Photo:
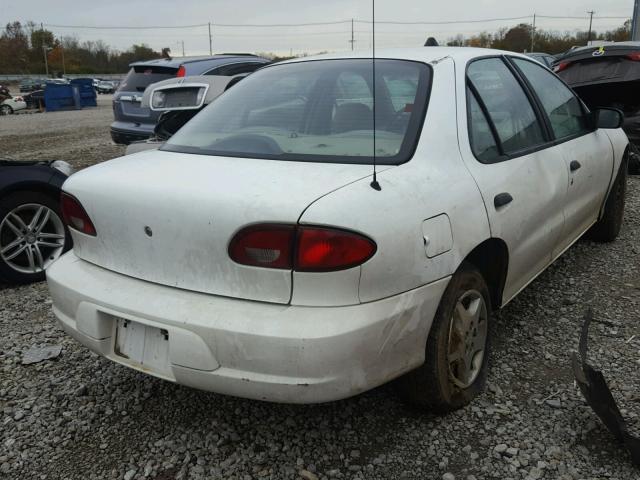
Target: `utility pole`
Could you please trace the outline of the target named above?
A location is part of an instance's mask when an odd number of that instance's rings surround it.
[[[354,44],[355,42],[354,35],[354,20],[352,17],[351,22],[351,39],[349,42],[351,45],[351,49],[353,52],[354,48]]]
[[[631,29],[631,40],[636,41],[640,40],[640,0],[634,0],[634,8]]]
[[[181,41],[182,49],[182,56],[185,57],[184,41],[184,40]]]
[[[47,78],[49,74],[48,69],[48,65],[47,50],[44,41],[44,31],[43,24],[41,21],[41,45],[43,52],[45,66],[46,76]]]
[[[593,16],[595,12],[593,11],[587,11],[590,15],[589,30],[588,31],[587,46],[591,40],[592,26],[592,22]]]
[[[536,13],[534,13],[533,18],[532,28],[531,33],[531,48],[530,53],[534,52],[535,28],[536,30]]]
[[[209,22],[208,25],[209,39],[209,43],[210,55],[212,55],[212,41],[211,26],[211,22]]]
[[[61,42],[60,45],[60,46],[62,58],[63,74],[63,76],[66,76],[65,60],[64,55],[64,48]]]

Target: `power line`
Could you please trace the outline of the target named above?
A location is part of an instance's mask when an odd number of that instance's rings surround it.
[[[225,28],[279,28],[302,27],[336,25],[353,23],[368,24],[372,24],[371,20],[348,19],[350,20],[345,20],[322,22],[298,23],[264,24],[234,24],[212,23],[185,25],[126,26],[77,25],[42,24],[45,26],[51,28],[86,29],[107,30],[126,30],[133,29],[137,30],[148,29],[185,29],[210,27]],[[381,20],[376,22],[377,25],[435,25],[466,24],[485,23],[507,21],[530,20],[534,14],[530,15],[513,17],[500,17],[479,19],[459,20],[425,21],[407,21]],[[552,19],[577,20],[589,20],[590,16],[568,16],[540,15],[536,14],[537,18]],[[631,18],[628,16],[592,16],[596,19],[625,20]]]

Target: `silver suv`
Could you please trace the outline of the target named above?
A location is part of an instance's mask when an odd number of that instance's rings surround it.
[[[111,126],[111,136],[114,142],[120,144],[128,144],[134,141],[147,139],[152,135],[158,118],[161,112],[155,112],[141,104],[143,93],[148,85],[174,77],[179,77],[199,75],[217,75],[232,76],[252,72],[270,62],[268,59],[246,54],[223,54],[214,56],[194,57],[184,57],[169,59],[160,59],[131,63],[129,71],[114,95],[113,100],[113,108],[115,120]]]

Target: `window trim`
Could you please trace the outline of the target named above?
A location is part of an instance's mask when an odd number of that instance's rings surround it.
[[[504,151],[504,150],[495,126],[491,119],[486,106],[475,87],[467,77],[465,90],[467,110],[467,125],[471,150],[475,158],[482,164],[492,164],[501,162],[507,160],[508,158]],[[472,129],[471,102],[472,98],[476,100],[487,123],[494,139],[499,156],[495,160],[491,161],[483,161],[479,159],[474,150],[472,142]],[[471,95],[468,94],[470,91]]]
[[[465,91],[467,114],[469,147],[474,157],[480,164],[487,165],[499,163],[535,153],[542,150],[573,140],[594,132],[595,128],[588,124],[589,129],[584,133],[574,135],[560,139],[556,139],[551,126],[550,121],[535,91],[515,64],[511,62],[512,58],[522,59],[536,64],[534,59],[512,55],[488,55],[476,57],[467,62],[465,69]],[[505,64],[523,90],[533,109],[535,114],[543,129],[544,143],[509,153],[505,153],[501,140],[497,137],[497,146],[502,155],[491,162],[482,162],[475,154],[471,145],[471,133],[470,126],[471,118],[469,106],[469,100],[466,86],[471,84],[468,74],[469,67],[477,61],[485,60],[494,58],[501,59]],[[492,131],[497,131],[493,121],[487,113],[486,107],[478,94],[475,98],[481,106]],[[588,120],[589,113],[583,103],[566,83],[556,75],[559,80],[564,84],[579,101],[581,108]]]
[[[555,146],[576,139],[594,132],[595,130],[590,124],[588,117],[588,113],[579,97],[575,93],[563,80],[552,72],[548,72],[561,82],[569,91],[577,101],[585,120],[587,127],[586,131],[559,138],[555,134],[549,117],[545,110],[542,102],[537,93],[523,72],[513,60],[516,59],[529,62],[534,64],[536,63],[526,58],[511,56],[505,56],[507,60],[516,70],[535,98],[548,125],[549,132],[551,136],[551,143]]]

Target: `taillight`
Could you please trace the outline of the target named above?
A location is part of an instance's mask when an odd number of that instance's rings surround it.
[[[357,266],[371,258],[376,251],[376,244],[370,239],[357,233],[333,228],[279,224],[259,224],[242,229],[231,240],[228,251],[232,260],[243,265],[311,272],[322,272],[342,270]]]
[[[626,56],[627,59],[634,61],[640,61],[640,52],[634,52],[634,53],[627,55]]]
[[[376,250],[376,244],[368,238],[356,233],[320,227],[301,227],[298,229],[295,270],[300,271],[332,271],[350,268],[361,264],[373,256]]]
[[[77,199],[71,195],[63,192],[60,201],[63,218],[67,226],[87,235],[96,236],[96,230],[87,213]]]
[[[181,65],[178,70],[176,76],[179,77],[185,77],[186,75],[186,68],[183,66],[185,65]]]
[[[256,225],[245,228],[238,232],[233,238],[228,249],[231,259],[240,264],[270,268],[291,269],[293,242],[295,235],[295,227],[291,225],[271,224],[267,225]]]
[[[562,71],[569,67],[572,63],[573,62],[562,62],[560,63],[554,67],[554,72],[557,73]]]

